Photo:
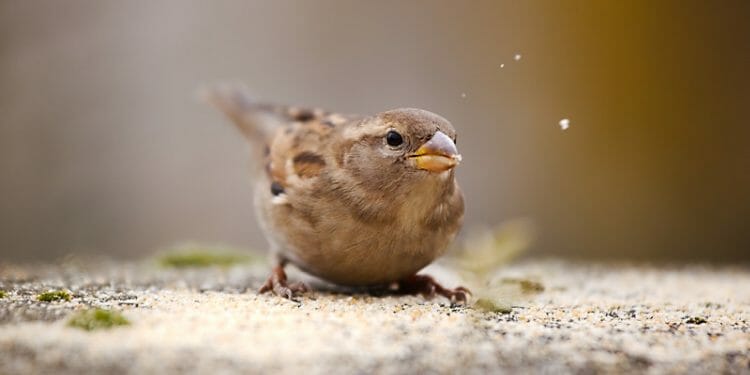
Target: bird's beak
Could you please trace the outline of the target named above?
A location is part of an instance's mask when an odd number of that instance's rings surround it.
[[[417,168],[433,172],[442,172],[450,169],[456,166],[461,160],[461,156],[458,152],[455,144],[452,139],[442,132],[437,130],[433,137],[416,150],[417,151],[409,156],[414,160]]]

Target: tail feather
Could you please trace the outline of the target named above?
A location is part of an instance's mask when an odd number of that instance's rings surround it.
[[[226,115],[238,128],[246,138],[252,142],[264,142],[271,136],[273,131],[278,125],[280,121],[274,113],[273,106],[257,102],[249,93],[249,90],[240,86],[222,86],[204,91],[201,95],[205,101]]]

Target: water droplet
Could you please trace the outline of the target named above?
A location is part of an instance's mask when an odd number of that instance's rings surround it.
[[[500,64],[500,68],[504,68],[504,65],[506,64],[502,63]]]
[[[518,53],[517,52],[514,56],[514,60],[516,61],[520,61],[522,57],[522,55]]]
[[[563,131],[569,128],[570,121],[566,118],[564,118],[559,121],[559,125]]]

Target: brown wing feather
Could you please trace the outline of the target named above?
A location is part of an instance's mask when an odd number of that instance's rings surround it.
[[[286,187],[290,184],[291,176],[304,180],[315,178],[323,171],[327,163],[324,149],[329,145],[332,132],[339,126],[358,116],[347,116],[329,113],[318,109],[308,109],[293,107],[281,108],[280,114],[288,122],[276,131],[270,142],[269,153],[266,161],[268,166],[267,171],[271,179]]]
[[[323,149],[326,145],[330,134],[336,127],[357,116],[348,116],[332,113],[319,109],[277,105],[254,101],[246,88],[238,87],[221,87],[206,92],[204,96],[207,101],[226,115],[234,123],[257,150],[263,150],[259,158],[263,160],[264,171],[275,186],[277,192],[288,187],[292,176],[302,179],[310,179],[318,176],[326,165]]]

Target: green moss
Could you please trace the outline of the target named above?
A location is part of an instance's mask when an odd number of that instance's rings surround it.
[[[689,317],[685,322],[685,323],[699,325],[707,323],[707,319],[706,319],[702,317]]]
[[[492,229],[475,230],[470,232],[461,250],[455,253],[452,258],[461,271],[468,274],[473,278],[477,278],[479,285],[489,280],[494,271],[510,262],[528,249],[533,239],[533,226],[528,220],[520,219],[504,222]]]
[[[498,303],[488,298],[480,298],[474,303],[474,307],[478,309],[486,312],[490,312],[506,314],[512,312],[511,307],[503,304]]]
[[[7,296],[7,292],[3,291],[5,290],[0,290],[0,299],[2,299],[6,297]]]
[[[44,302],[50,302],[63,300],[70,301],[71,297],[70,293],[64,290],[58,290],[54,291],[50,291],[42,293],[37,296],[37,300]]]
[[[530,294],[544,292],[545,288],[542,284],[538,282],[525,279],[506,278],[501,281],[504,284],[514,284],[519,286],[522,293],[526,294]]]
[[[131,323],[120,313],[115,311],[102,309],[91,309],[89,310],[82,311],[71,317],[68,322],[68,326],[78,328],[88,331],[100,329],[108,329],[113,327],[129,325]]]
[[[248,254],[231,249],[223,248],[217,248],[195,245],[184,245],[169,251],[158,258],[158,262],[161,266],[171,268],[206,267],[216,266],[227,267],[239,264],[254,262],[256,258]]]

